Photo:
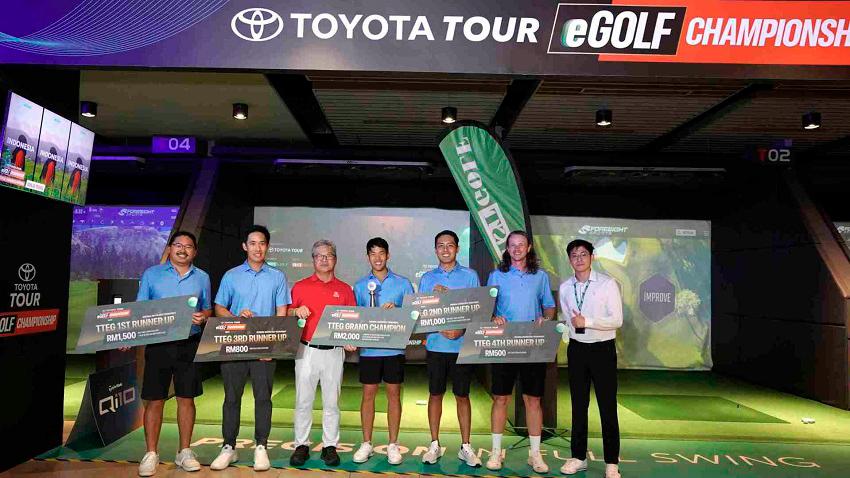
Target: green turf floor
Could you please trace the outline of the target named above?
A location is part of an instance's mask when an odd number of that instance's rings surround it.
[[[686,372],[621,370],[618,374],[618,414],[622,436],[628,438],[757,441],[761,442],[776,441],[803,443],[839,443],[850,444],[850,412],[809,400],[710,372]],[[567,369],[559,369],[558,427],[569,427],[571,421],[570,398]],[[589,427],[591,435],[600,436],[601,427],[595,398],[592,393],[589,414]],[[800,420],[805,417],[815,419],[815,424],[805,424]],[[647,396],[660,396],[661,402]]]
[[[72,280],[69,284],[68,323],[66,341],[66,351],[70,353],[75,349],[81,326],[84,320],[86,309],[93,306],[97,305],[97,297],[98,285],[97,281],[77,280]]]
[[[402,429],[414,431],[428,431],[427,411],[428,385],[425,366],[409,365],[406,369],[402,397]],[[294,387],[294,370],[291,362],[278,362],[273,393],[273,409],[272,418],[275,426],[292,426],[295,398]],[[359,409],[362,391],[358,381],[358,372],[356,366],[347,364],[344,373],[344,382],[339,402],[341,411],[340,426],[344,429],[361,429]],[[224,392],[220,375],[204,381],[204,394],[196,400],[196,419],[197,423],[220,424]],[[482,386],[477,383],[471,388],[470,397],[473,404],[472,430],[476,433],[489,433],[490,397]],[[456,415],[456,405],[452,393],[447,393],[444,398],[441,430],[459,431]],[[243,396],[242,423],[248,425],[254,424],[253,407],[253,395],[249,381]],[[381,388],[381,394],[376,400],[375,430],[386,430],[386,399]],[[166,404],[165,421],[176,422],[176,405],[173,400]],[[314,423],[318,424],[321,420],[321,396],[319,392],[314,403]]]
[[[646,420],[665,420],[719,422],[761,423],[788,423],[783,420],[771,416],[727,399],[715,396],[652,394],[619,394],[617,398],[619,404]]]
[[[684,372],[620,370],[619,377],[618,412],[622,437],[633,438],[804,443],[831,443],[850,444],[850,412],[805,399],[709,372]],[[421,365],[408,365],[403,390],[402,431],[428,431],[427,402],[428,394],[425,367]],[[273,399],[273,421],[275,428],[292,426],[294,395],[292,361],[278,363]],[[73,419],[77,415],[85,385],[84,376],[94,368],[93,361],[70,357],[66,375],[64,418]],[[360,392],[356,366],[346,363],[343,391],[340,400],[342,429],[361,430],[359,411]],[[204,382],[204,394],[197,399],[197,423],[220,426],[223,391],[220,376],[213,376]],[[471,391],[473,410],[473,433],[488,433],[491,400],[482,385],[476,382]],[[561,429],[570,427],[570,397],[566,369],[559,369],[558,425]],[[446,393],[440,429],[449,432],[458,431],[454,400],[451,393]],[[248,426],[254,424],[253,397],[249,381],[243,399],[242,424]],[[601,437],[597,407],[592,397],[589,413],[590,436]],[[375,430],[386,430],[386,400],[378,396]],[[177,410],[173,399],[166,404],[165,422],[175,422]],[[317,426],[321,421],[319,396],[314,404],[314,422]],[[802,424],[803,417],[815,419],[815,424]]]
[[[751,478],[846,478],[850,445],[767,442],[660,440],[622,439],[620,468],[624,477],[681,478],[718,478],[722,477]],[[357,431],[343,430],[338,448],[342,462],[336,470],[367,472],[432,475],[535,476],[525,462],[527,448],[507,450],[503,471],[495,473],[483,468],[470,468],[456,458],[460,436],[446,432],[440,436],[446,453],[436,465],[423,465],[420,461],[430,439],[426,433],[402,432],[399,440],[405,462],[393,467],[386,462],[386,433],[375,433],[376,454],[366,464],[353,464],[351,457],[361,438]],[[138,429],[108,446],[100,449],[76,450],[61,447],[41,455],[38,459],[127,461],[136,462],[143,456],[145,448],[142,430]],[[222,443],[219,427],[212,425],[196,425],[192,445],[202,464],[207,466],[217,454]],[[288,460],[292,449],[292,429],[274,428],[268,444],[268,451],[272,466],[278,468],[289,468]],[[549,476],[558,476],[558,469],[570,455],[568,441],[554,438],[542,443],[541,451],[550,467]],[[591,438],[589,442],[589,471],[575,476],[582,478],[601,477],[604,471],[600,439]],[[159,449],[162,462],[172,461],[177,445],[176,424],[164,424]],[[251,466],[253,457],[252,428],[243,426],[237,446],[239,467]],[[325,468],[319,457],[321,430],[314,429],[312,436],[314,447],[304,469],[320,470]],[[490,445],[488,435],[473,435],[471,444],[483,461],[487,461]],[[505,437],[503,443],[506,448],[517,442],[519,437]]]

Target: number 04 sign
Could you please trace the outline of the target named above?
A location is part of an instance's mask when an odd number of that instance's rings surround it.
[[[152,136],[151,152],[154,154],[192,154],[196,153],[196,138],[189,136]]]

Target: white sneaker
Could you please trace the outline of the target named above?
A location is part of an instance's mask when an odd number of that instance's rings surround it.
[[[529,454],[527,462],[529,466],[531,466],[534,471],[539,474],[545,474],[549,472],[549,467],[544,460],[540,452],[533,452],[529,449]]]
[[[224,470],[231,464],[238,461],[238,455],[231,445],[224,445],[216,458],[210,465],[210,469],[215,471]]]
[[[502,450],[495,448],[491,450],[491,454],[486,464],[487,469],[494,471],[500,470],[502,467]]]
[[[142,459],[139,465],[138,475],[142,477],[148,477],[154,475],[156,471],[157,466],[159,462],[159,455],[155,452],[147,452]]]
[[[359,464],[364,463],[369,460],[370,457],[373,456],[373,448],[370,442],[363,442],[353,456],[352,461]]]
[[[458,458],[463,461],[467,465],[471,467],[476,467],[476,468],[481,466],[481,461],[478,457],[473,449],[470,444],[462,444],[461,448],[458,453]]]
[[[257,445],[254,451],[254,462],[253,469],[256,471],[267,471],[270,467],[270,463],[266,447],[263,445]]]
[[[201,466],[194,452],[189,448],[185,448],[176,455],[175,463],[178,467],[183,469],[184,471],[191,472],[200,471]]]
[[[439,444],[438,440],[433,440],[430,445],[429,448],[426,452],[422,457],[422,462],[425,464],[435,464],[439,459],[442,455],[442,450]]]
[[[587,460],[580,460],[576,458],[569,458],[560,469],[560,472],[563,474],[571,475],[581,471],[587,470]]]
[[[400,451],[398,443],[392,443],[388,445],[387,449],[388,463],[392,465],[398,465],[402,463],[403,457]]]
[[[618,465],[614,464],[606,464],[605,478],[621,478],[621,474],[620,474],[618,469]]]

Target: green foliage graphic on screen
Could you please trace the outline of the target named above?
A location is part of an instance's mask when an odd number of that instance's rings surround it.
[[[712,367],[710,342],[711,308],[711,270],[710,223],[706,221],[687,221],[635,220],[567,217],[533,216],[532,221],[538,253],[555,289],[573,273],[567,258],[566,247],[571,240],[581,238],[595,244],[593,269],[614,277],[620,285],[623,301],[624,324],[617,335],[618,360],[620,368],[703,370]],[[559,354],[559,363],[565,363],[566,356],[563,349]],[[561,320],[567,320],[569,315],[560,310]]]
[[[440,148],[474,220],[486,241],[488,249],[495,260],[499,260],[506,247],[507,236],[513,230],[528,230],[526,209],[521,191],[510,159],[498,141],[482,126],[471,123],[465,123],[449,131],[440,142]]]

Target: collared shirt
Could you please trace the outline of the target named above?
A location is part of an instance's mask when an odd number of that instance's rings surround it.
[[[494,315],[503,317],[507,320],[516,322],[533,321],[542,316],[542,309],[556,307],[552,294],[548,275],[542,268],[533,274],[523,271],[511,266],[508,272],[501,272],[498,268],[491,273],[487,281],[488,286],[499,285],[499,293],[497,297]]]
[[[561,284],[559,290],[559,298],[563,316],[569,325],[569,333],[570,339],[586,343],[591,343],[609,340],[616,338],[616,330],[621,327],[623,322],[622,301],[619,287],[616,281],[608,275],[591,270],[589,280],[584,283],[578,283],[574,275]],[[573,311],[579,311],[585,318],[585,334],[576,334],[571,320]],[[578,307],[578,302],[583,300],[582,307]]]
[[[326,305],[356,306],[356,301],[353,291],[349,285],[335,277],[329,282],[322,282],[315,273],[309,277],[296,282],[292,290],[292,307],[307,306],[310,312],[303,330],[301,339],[309,343],[311,339]]]
[[[420,279],[419,288],[419,293],[428,293],[433,292],[435,286],[440,285],[450,289],[457,289],[479,287],[480,283],[477,273],[473,270],[456,263],[455,267],[448,271],[439,266],[424,274]],[[428,335],[426,343],[426,349],[433,352],[454,353],[459,353],[461,347],[463,343],[463,335],[453,340],[448,338],[437,332]]]
[[[187,273],[181,277],[170,261],[166,261],[166,263],[153,266],[149,268],[143,273],[137,295],[136,301],[153,300],[188,295],[198,297],[197,311],[211,310],[211,291],[210,278],[206,272],[191,265]],[[201,333],[201,326],[193,324],[191,328],[191,334]]]
[[[275,316],[277,307],[291,304],[290,290],[285,274],[281,271],[264,263],[257,272],[246,262],[227,271],[222,279],[215,299],[215,303],[228,309],[232,315],[238,316],[242,310],[249,309],[256,317],[266,317]]]
[[[375,301],[376,307],[380,307],[389,302],[393,303],[397,307],[401,307],[405,295],[414,293],[411,282],[406,278],[389,270],[383,282],[371,272],[357,281],[354,286],[354,290],[357,306],[370,307],[370,294],[368,288],[369,282],[374,282],[376,286],[375,292]],[[397,349],[363,348],[360,351],[360,356],[367,357],[380,357],[400,355],[406,351]]]

